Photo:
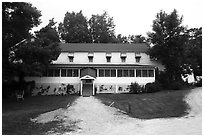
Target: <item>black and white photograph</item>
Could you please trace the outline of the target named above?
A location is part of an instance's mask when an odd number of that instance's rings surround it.
[[[2,84],[1,91],[2,115],[1,119],[2,129],[2,135],[202,135],[202,46],[203,0],[57,0],[35,0],[11,1],[1,1],[2,12],[1,17],[2,44],[1,57],[1,76]]]

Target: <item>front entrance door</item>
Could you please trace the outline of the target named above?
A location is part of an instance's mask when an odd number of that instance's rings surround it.
[[[86,79],[82,80],[82,85],[83,83],[82,88],[82,96],[92,96],[93,94],[93,80],[91,79]]]

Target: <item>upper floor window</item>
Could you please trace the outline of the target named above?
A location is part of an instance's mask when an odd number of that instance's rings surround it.
[[[111,62],[111,57],[106,57],[107,62]]]
[[[69,52],[71,53],[68,53],[69,62],[73,62],[74,57],[74,53],[73,52]]]
[[[107,52],[109,53],[106,53],[106,60],[107,62],[111,62],[111,57],[112,57],[111,53]]]
[[[89,52],[88,55],[89,62],[92,63],[93,61],[94,53],[93,52]]]
[[[126,53],[121,53],[121,62],[126,62],[126,57],[127,57]]]
[[[73,57],[69,57],[69,62],[73,62],[74,57],[73,59]]]
[[[141,58],[141,56],[136,56],[135,58],[137,63],[139,63]]]
[[[94,62],[93,61],[93,57],[88,57],[90,63]]]

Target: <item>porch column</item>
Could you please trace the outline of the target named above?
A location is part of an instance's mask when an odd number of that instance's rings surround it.
[[[81,79],[81,87],[80,94],[82,97],[82,89],[83,83]]]
[[[93,95],[95,95],[94,87],[94,83],[95,83],[93,79]]]

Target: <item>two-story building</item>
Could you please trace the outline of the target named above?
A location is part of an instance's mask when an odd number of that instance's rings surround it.
[[[137,82],[141,85],[145,85],[147,83],[155,81],[155,68],[158,67],[162,69],[162,65],[154,61],[152,61],[147,53],[149,46],[143,43],[137,44],[114,44],[84,43],[86,44],[78,43],[60,43],[61,53],[56,61],[53,61],[46,73],[41,77],[26,77],[26,80],[35,80],[36,84],[45,86],[50,85],[58,86],[63,83],[73,85],[76,91],[85,96],[88,95],[94,95],[97,93],[119,93],[128,92],[129,90],[128,86],[133,82]]]

